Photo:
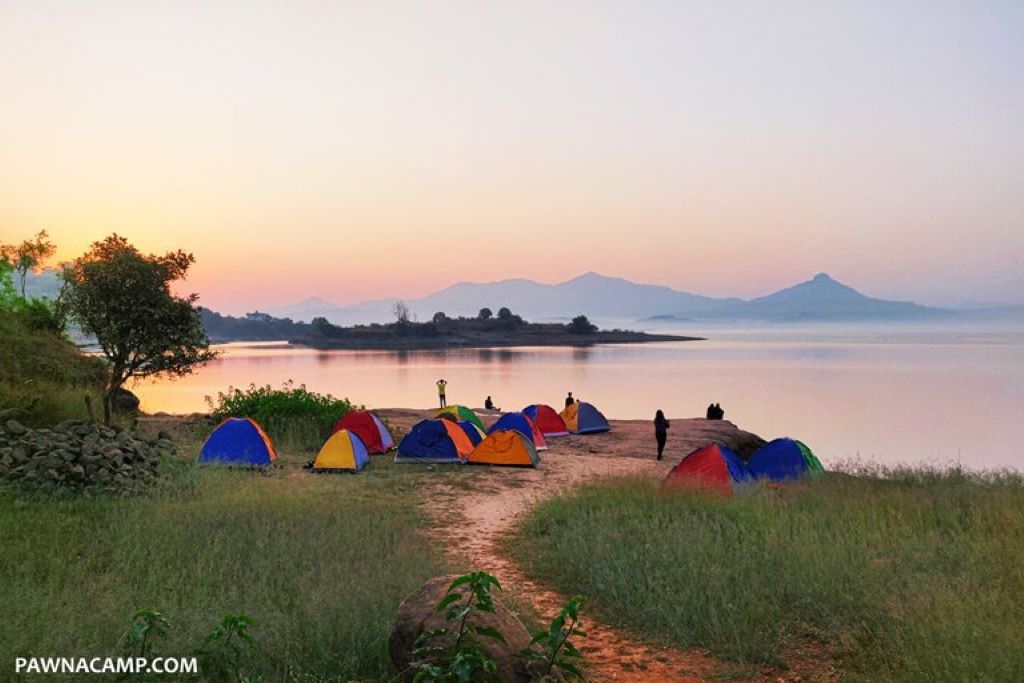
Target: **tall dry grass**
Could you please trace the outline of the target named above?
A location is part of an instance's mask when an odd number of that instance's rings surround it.
[[[787,490],[763,488],[728,499],[692,495],[662,495],[648,482],[628,481],[598,485],[542,504],[525,524],[517,549],[524,564],[568,594],[582,592],[604,618],[651,638],[681,647],[706,647],[718,656],[753,666],[784,663],[788,652],[809,646],[835,658],[848,675],[869,680],[1024,680],[1024,481],[1016,474],[974,475],[959,470],[877,469],[854,476],[835,474]]]

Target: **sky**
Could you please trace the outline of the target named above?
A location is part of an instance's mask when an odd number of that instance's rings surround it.
[[[983,1],[717,2],[484,1],[418,2],[68,2],[0,0],[0,242],[16,241],[47,228],[66,260],[114,230],[151,253],[184,248],[198,259],[186,286],[212,308],[229,312],[273,307],[316,295],[341,304],[382,297],[416,298],[458,281],[491,281],[514,276],[554,283],[590,270],[709,295],[758,296],[825,271],[871,295],[938,305],[1024,303],[1024,3]]]

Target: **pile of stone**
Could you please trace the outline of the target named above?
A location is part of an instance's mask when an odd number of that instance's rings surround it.
[[[169,435],[163,432],[151,439],[143,439],[139,435],[116,426],[109,427],[82,421],[65,421],[51,429],[30,429],[12,419],[0,423],[0,481],[30,489],[44,491],[101,492],[132,493],[141,492],[156,482],[161,458],[172,455],[176,449]]]

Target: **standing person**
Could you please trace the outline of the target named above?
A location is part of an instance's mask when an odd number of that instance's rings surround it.
[[[667,431],[670,427],[670,423],[665,417],[663,411],[659,409],[656,413],[654,420],[655,434],[658,449],[657,456],[657,460],[661,461],[667,438]]]
[[[439,403],[441,408],[445,408],[447,404],[446,401],[446,386],[447,382],[442,378],[437,381],[436,383],[438,390]]]
[[[568,407],[574,403],[575,403],[575,400],[573,396],[573,394],[570,390],[570,393],[569,391],[565,400],[565,407]]]

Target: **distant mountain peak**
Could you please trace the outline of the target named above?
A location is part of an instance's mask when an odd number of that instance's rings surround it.
[[[812,281],[819,283],[839,283],[825,272],[819,272],[813,277]]]

